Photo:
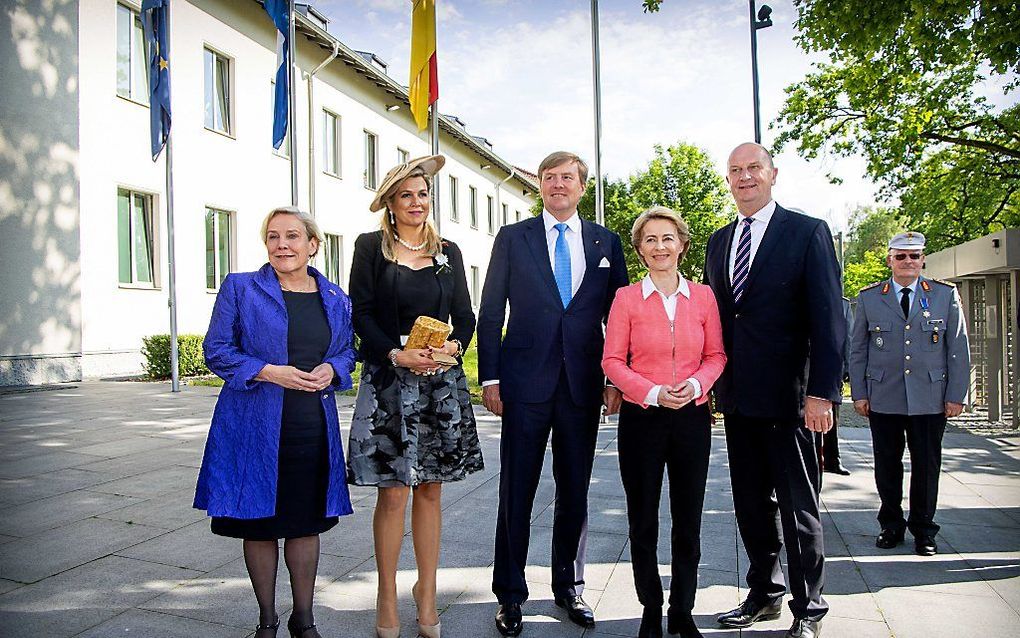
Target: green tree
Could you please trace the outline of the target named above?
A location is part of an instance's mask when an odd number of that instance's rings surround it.
[[[864,260],[866,251],[874,251],[883,255],[887,249],[888,243],[892,236],[906,229],[896,210],[892,208],[869,206],[861,206],[851,212],[849,219],[848,241],[844,252],[844,259],[847,264],[860,262]]]
[[[844,295],[850,299],[854,299],[863,287],[889,277],[889,271],[886,265],[885,258],[887,251],[867,250],[860,261],[851,263],[846,263],[844,275]]]
[[[631,281],[636,281],[646,270],[630,243],[632,225],[638,215],[651,206],[662,205],[678,212],[689,225],[691,234],[691,248],[680,269],[685,277],[695,281],[701,280],[705,255],[705,246],[711,233],[725,224],[734,213],[730,196],[724,181],[715,170],[711,159],[705,151],[693,145],[680,142],[666,147],[659,145],[654,146],[654,155],[647,167],[624,180],[604,180],[605,225],[621,237],[623,244]],[[592,178],[578,208],[583,218],[594,219],[595,187]]]
[[[861,154],[867,162],[867,174],[880,184],[883,197],[901,199],[900,214],[912,229],[932,232],[932,246],[939,247],[980,236],[997,224],[1010,223],[1017,215],[1016,191],[1020,188],[1020,108],[1011,97],[1019,86],[1020,54],[1015,26],[1020,23],[1020,2],[997,0],[888,0],[880,3],[863,0],[793,0],[798,12],[798,44],[807,52],[828,52],[829,61],[817,64],[805,79],[788,87],[787,101],[773,127],[778,127],[777,150],[794,143],[802,156],[811,159],[826,153],[847,156]],[[1003,85],[1003,107],[981,94],[986,83]]]

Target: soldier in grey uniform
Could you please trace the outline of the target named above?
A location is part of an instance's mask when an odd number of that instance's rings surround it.
[[[875,544],[882,549],[893,548],[903,541],[905,528],[909,528],[915,540],[915,552],[928,557],[938,550],[934,539],[940,527],[934,522],[941,462],[941,445],[947,418],[961,414],[969,384],[969,346],[958,294],[953,284],[922,277],[924,236],[914,231],[895,235],[889,243],[887,261],[893,277],[864,288],[859,294],[851,339],[850,372],[851,391],[856,412],[869,418],[873,442],[876,482],[881,501],[878,520],[882,529]],[[909,449],[911,465],[908,520],[904,520],[902,505],[903,455],[905,442]]]

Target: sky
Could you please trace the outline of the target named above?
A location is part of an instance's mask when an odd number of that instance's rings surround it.
[[[645,167],[653,155],[653,145],[688,142],[706,150],[722,174],[729,151],[739,143],[754,139],[748,5],[744,0],[665,0],[659,13],[643,14],[641,0],[603,0],[599,3],[602,100],[602,171],[612,179],[623,178]],[[531,171],[552,150],[573,150],[593,164],[594,132],[590,2],[586,0],[437,0],[440,110],[460,117],[471,134],[486,137],[500,156]],[[835,231],[846,230],[847,214],[859,205],[875,204],[876,186],[864,176],[864,160],[832,155],[809,161],[800,158],[792,147],[775,158],[779,172],[774,194],[778,202],[827,220]],[[330,19],[329,32],[354,49],[373,51],[389,64],[389,74],[406,86],[409,66],[410,0],[317,0],[312,4]],[[808,58],[794,43],[796,13],[790,0],[772,0],[774,26],[757,32],[763,143],[770,146],[778,132],[767,127],[782,108],[786,87],[804,77],[821,57]],[[830,184],[825,173],[832,172],[844,180],[841,185]]]

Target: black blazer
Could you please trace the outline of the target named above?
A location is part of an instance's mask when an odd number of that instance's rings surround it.
[[[729,257],[736,220],[715,232],[709,240],[706,252],[705,281],[714,290],[721,316],[727,364],[714,389],[720,412],[761,418],[794,419],[802,417],[805,395],[841,401],[843,360],[846,327],[843,313],[839,269],[829,228],[824,221],[785,209],[777,205],[752,264],[743,296],[738,304],[734,302],[729,274]]]
[[[499,380],[502,400],[536,403],[549,400],[558,385],[561,369],[565,370],[571,396],[578,405],[599,405],[605,381],[601,367],[604,338],[604,324],[617,289],[628,284],[626,265],[620,237],[604,227],[582,219],[582,237],[586,266],[582,282],[566,309],[562,306],[551,266],[543,218],[539,215],[502,228],[495,239],[480,305],[478,331],[479,381]],[[503,332],[507,304],[511,307],[504,337]]]
[[[399,323],[397,279],[398,265],[385,259],[382,252],[382,230],[361,235],[356,239],[349,285],[354,329],[361,341],[359,353],[363,360],[382,365],[389,364],[388,353],[395,348],[401,348]],[[453,328],[449,340],[459,340],[464,348],[468,347],[475,328],[475,317],[471,307],[462,255],[456,244],[444,239],[442,243],[442,252],[449,258],[449,266],[441,269],[433,260],[440,289],[439,313],[436,319],[452,322]]]

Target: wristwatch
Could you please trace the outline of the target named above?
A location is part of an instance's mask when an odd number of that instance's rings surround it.
[[[387,356],[391,362],[394,367],[398,367],[396,358],[398,354],[401,350],[398,348],[394,348],[389,351]]]
[[[464,349],[462,344],[459,339],[454,339],[451,341],[457,345],[457,352],[452,356],[460,356],[464,353]]]

